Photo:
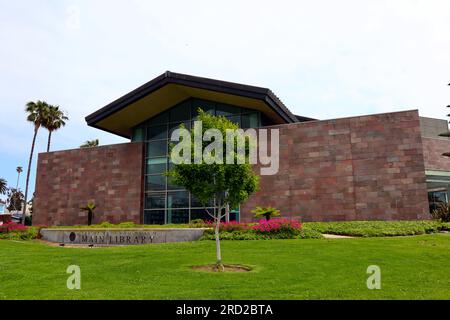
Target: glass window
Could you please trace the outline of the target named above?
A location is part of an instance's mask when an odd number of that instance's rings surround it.
[[[177,185],[172,182],[172,178],[170,177],[168,177],[167,182],[168,182],[167,189],[170,190],[180,190],[185,188],[182,187]]]
[[[196,120],[198,115],[198,110],[199,108],[206,112],[211,114],[215,114],[215,104],[214,102],[196,99],[193,99],[192,108],[192,116],[193,120]]]
[[[222,104],[218,103],[216,107],[216,115],[221,116],[228,116],[236,114],[239,114],[241,109],[238,107],[233,106],[225,104]]]
[[[177,209],[173,210],[168,208],[167,213],[167,222],[168,224],[172,223],[176,224],[185,223],[189,223],[189,209]]]
[[[146,173],[148,174],[165,173],[166,171],[167,157],[162,157],[158,158],[151,158],[146,160],[147,164],[147,169]]]
[[[156,126],[148,127],[147,130],[147,140],[154,140],[163,139],[167,139],[167,125],[163,125],[161,126]]]
[[[205,209],[191,209],[191,220],[201,219],[205,221],[213,221],[213,218],[209,215]],[[212,214],[214,214],[213,208],[208,208],[209,212]]]
[[[191,196],[191,207],[198,207],[202,208],[205,207],[205,205],[198,200],[198,199],[193,196]],[[212,199],[206,203],[206,208],[207,207],[213,207],[214,205],[214,199]]]
[[[166,177],[163,175],[149,175],[151,176],[146,176],[146,190],[165,190],[166,186]]]
[[[177,122],[186,120],[190,120],[191,114],[190,116],[191,108],[191,99],[187,101],[183,102],[170,110],[170,122]]]
[[[241,125],[241,119],[240,115],[237,115],[233,116],[228,116],[227,119],[228,119],[232,122],[236,124],[240,127]]]
[[[168,170],[167,168],[168,171],[172,170],[172,169],[174,165],[170,159],[170,158],[169,156],[168,165]]]
[[[243,128],[260,127],[263,115],[254,110],[195,98],[191,98],[160,114],[133,129],[132,141],[146,141],[145,177],[144,212],[144,223],[149,224],[180,223],[188,223],[190,219],[213,220],[205,211],[203,204],[193,197],[182,187],[171,182],[171,178],[163,174],[174,166],[167,155],[169,150],[170,134],[184,122],[186,128],[190,129],[193,122],[197,116],[198,107],[211,114],[218,114],[226,117]],[[212,213],[214,209],[214,199],[205,204]],[[238,210],[230,213],[230,218],[239,219]]]
[[[132,142],[139,142],[144,140],[144,129],[142,127],[138,127],[133,129],[132,139]]]
[[[147,193],[145,199],[145,209],[165,209],[165,193]]]
[[[189,208],[189,193],[186,191],[178,191],[176,192],[169,192],[167,195],[167,208]]]
[[[145,210],[144,213],[144,224],[164,224],[165,222],[165,211],[163,210]]]
[[[252,113],[248,114],[245,114],[241,116],[242,122],[241,121],[242,128],[255,128],[259,127],[258,114],[259,113]]]
[[[171,139],[172,134],[174,130],[179,129],[182,124],[183,124],[185,129],[190,130],[190,122],[182,122],[178,123],[174,123],[169,126],[169,134],[168,138]]]
[[[167,123],[169,119],[168,115],[170,114],[166,111],[152,118],[148,121],[148,125],[160,125],[164,123]]]
[[[147,143],[147,157],[153,157],[166,156],[167,154],[167,150],[168,144],[167,140],[159,140],[161,141],[156,141]]]

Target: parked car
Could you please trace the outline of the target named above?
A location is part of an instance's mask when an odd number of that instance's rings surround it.
[[[23,214],[19,212],[16,212],[11,214],[11,218],[13,222],[20,223],[22,220]]]

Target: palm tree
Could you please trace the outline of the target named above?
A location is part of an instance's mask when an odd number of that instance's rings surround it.
[[[0,179],[0,194],[4,194],[3,195],[7,193],[8,188],[7,187],[7,181],[5,179],[1,178]]]
[[[20,166],[19,165],[16,169],[16,170],[18,174],[17,182],[16,186],[16,190],[18,190],[19,181],[20,177],[20,175],[23,171],[23,168]]]
[[[69,119],[63,111],[59,109],[59,106],[54,106],[50,105],[49,107],[48,114],[46,118],[46,121],[41,125],[49,131],[47,147],[47,152],[51,151],[50,150],[51,138],[52,133],[57,130],[64,126],[65,126],[66,122],[65,121],[69,120]]]
[[[99,146],[99,139],[94,139],[96,140],[89,140],[85,142],[85,143],[80,146],[80,148],[88,148],[95,147]]]
[[[37,100],[39,101],[33,102],[31,101],[26,104],[25,110],[27,114],[27,121],[31,122],[34,126],[34,132],[29,159],[27,173],[25,191],[23,211],[23,216],[22,223],[25,224],[25,218],[27,199],[31,167],[34,150],[35,144],[36,139],[39,128],[44,124],[47,118],[49,111],[49,105],[44,101]]]

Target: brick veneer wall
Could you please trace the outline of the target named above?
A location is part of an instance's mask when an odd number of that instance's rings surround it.
[[[340,119],[274,126],[280,129],[280,168],[278,174],[271,176],[261,176],[260,190],[241,206],[241,221],[250,221],[254,219],[250,212],[256,205],[265,206],[269,205],[279,208],[284,216],[299,218],[306,221],[361,220],[388,220],[429,218],[427,194],[423,152],[418,113],[417,111],[400,112]],[[255,167],[258,173],[260,168]]]
[[[450,152],[450,140],[445,138],[427,138],[423,137],[422,139],[423,143],[425,164],[425,168],[428,170],[450,171],[450,158],[442,155],[442,154],[446,152]]]
[[[143,173],[143,143],[127,143],[91,148],[79,149],[39,154],[36,185],[36,191],[34,203],[33,224],[38,225],[71,225],[87,223],[87,213],[79,208],[86,205],[88,201],[95,201],[96,207],[94,221],[96,223],[107,221],[114,223],[126,221],[141,222]]]

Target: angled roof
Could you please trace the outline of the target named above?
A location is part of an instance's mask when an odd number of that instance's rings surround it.
[[[301,121],[298,117],[291,113],[288,109],[270,89],[183,74],[168,71],[161,75],[87,116],[86,121],[88,125],[125,137],[129,138],[133,127],[145,120],[161,112],[190,97],[196,97],[240,106],[261,111],[276,123],[291,123]]]

